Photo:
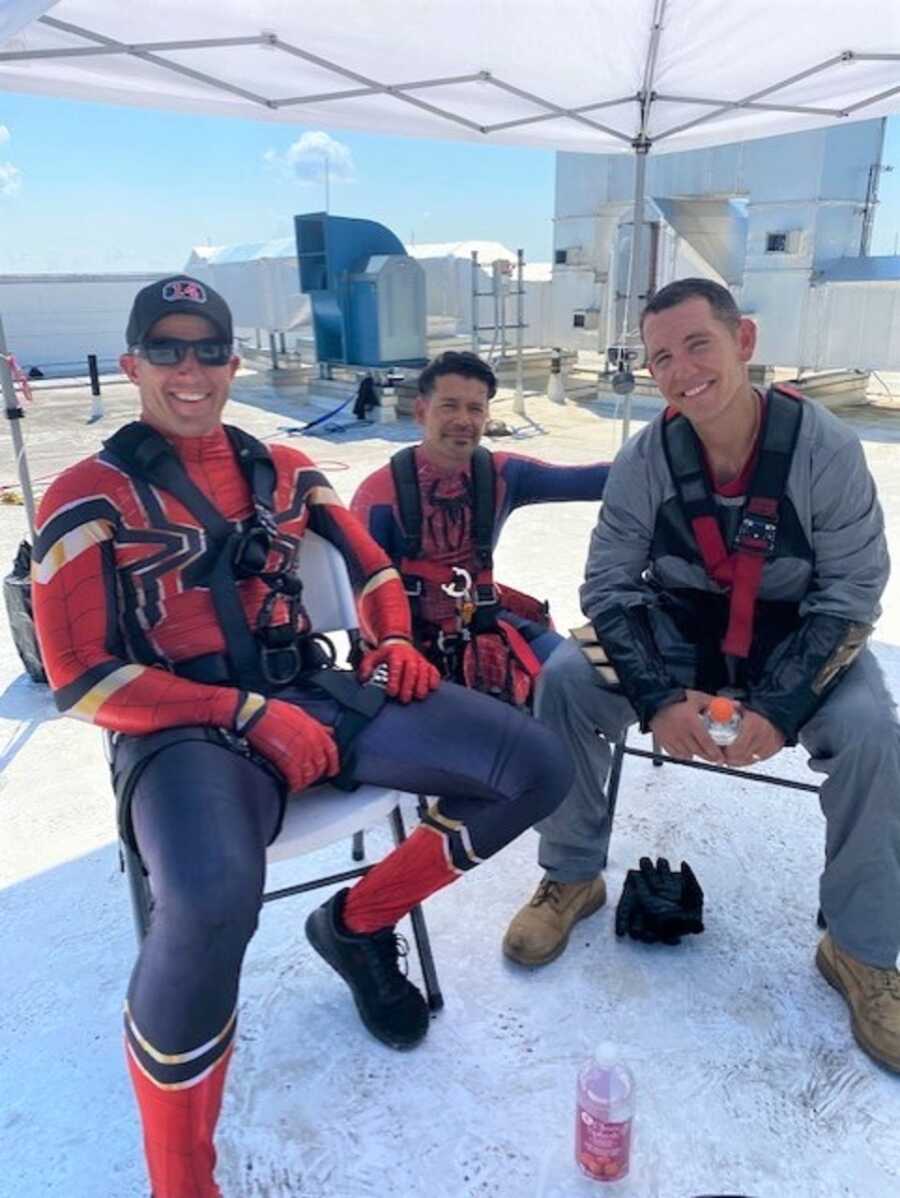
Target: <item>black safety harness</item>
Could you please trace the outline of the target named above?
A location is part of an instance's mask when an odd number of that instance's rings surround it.
[[[663,423],[663,447],[681,506],[690,524],[708,576],[729,592],[729,622],[721,647],[726,656],[747,658],[753,639],[756,603],[765,562],[774,556],[781,505],[802,418],[802,393],[782,384],[768,389],[756,463],[731,553],[727,548],[722,534],[717,507],[700,440],[687,418],[679,413]]]
[[[423,516],[414,447],[406,447],[391,456],[390,464],[403,538],[403,548],[400,571],[417,631],[440,639],[441,648],[452,649],[457,630],[451,627],[435,629],[423,619],[421,600],[427,586],[440,586],[453,581],[452,567],[422,559],[422,534]],[[476,631],[484,631],[495,626],[499,607],[499,594],[493,580],[493,548],[496,507],[496,478],[493,459],[489,450],[479,446],[474,451],[471,461],[472,507],[472,531],[478,568],[472,587],[473,621]]]
[[[527,608],[518,612],[535,627],[544,627],[549,621],[546,605],[509,588],[500,589],[493,580],[493,547],[495,536],[497,482],[494,460],[489,450],[479,446],[473,452],[470,467],[472,517],[471,530],[477,569],[471,580],[467,570],[422,558],[423,513],[414,447],[407,447],[392,456],[390,465],[403,541],[399,568],[412,613],[415,641],[446,678],[481,689],[479,652],[474,652],[475,669],[467,674],[465,664],[467,650],[481,633],[492,633],[505,645],[507,654],[507,679],[500,692],[512,692],[512,656],[534,677],[541,667],[528,645],[528,638],[499,618],[502,609]],[[438,623],[425,618],[422,601],[428,587],[438,588],[457,600],[457,613]]]
[[[250,489],[254,511],[250,519],[236,524],[227,520],[191,480],[171,445],[159,432],[143,422],[132,422],[103,443],[107,453],[127,474],[172,494],[199,522],[207,535],[207,550],[190,583],[208,586],[227,648],[227,655],[212,654],[183,663],[171,663],[158,657],[145,636],[135,637],[134,649],[145,664],[161,665],[201,682],[215,683],[226,682],[261,693],[289,684],[304,666],[297,630],[302,619],[302,583],[296,571],[297,545],[278,571],[265,571],[277,530],[273,504],[276,475],[274,464],[264,445],[238,428],[225,426],[226,434]],[[239,579],[257,577],[270,588],[254,629],[250,629],[236,585]],[[276,598],[286,600],[288,620],[273,626],[272,615]]]
[[[288,548],[284,541],[275,545],[278,529],[273,505],[277,471],[266,447],[245,431],[226,424],[225,431],[252,494],[253,514],[247,521],[229,522],[191,480],[172,446],[159,432],[143,422],[132,422],[103,443],[107,456],[131,477],[170,493],[199,521],[207,535],[207,550],[189,579],[190,586],[208,586],[227,650],[173,663],[155,653],[146,635],[132,622],[128,629],[133,652],[143,664],[160,666],[193,681],[210,685],[229,685],[267,695],[294,684],[312,685],[340,703],[341,715],[336,730],[339,747],[345,747],[382,706],[386,695],[382,686],[360,684],[352,672],[333,669],[336,653],[328,640],[308,631],[308,620],[302,606],[302,583],[296,568],[300,541]],[[239,579],[259,578],[270,589],[251,631],[237,587]],[[274,606],[279,599],[284,599],[288,620],[273,625]],[[283,552],[278,570],[266,570],[273,547]]]

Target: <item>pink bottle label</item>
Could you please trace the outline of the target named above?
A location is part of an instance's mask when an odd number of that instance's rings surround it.
[[[631,1120],[616,1123],[602,1121],[579,1106],[576,1117],[576,1161],[586,1175],[599,1181],[612,1182],[620,1180],[628,1174],[630,1154]]]

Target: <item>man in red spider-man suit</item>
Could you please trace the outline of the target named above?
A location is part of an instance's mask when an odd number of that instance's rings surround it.
[[[113,732],[113,774],[122,831],[144,862],[153,896],[153,914],[130,983],[124,1015],[127,1059],[138,1102],[154,1198],[215,1198],[213,1132],[234,1037],[239,972],[261,905],[267,845],[278,833],[286,796],[330,776],[439,796],[420,827],[351,889],[342,891],[309,917],[306,932],[315,950],[347,981],[366,1028],[393,1048],[411,1048],[424,1037],[429,1022],[426,1001],[400,970],[394,924],[414,906],[554,810],[571,783],[571,769],[554,734],[502,703],[445,683],[412,646],[408,604],[397,572],[309,459],[290,446],[265,446],[220,420],[236,368],[231,313],[222,298],[198,280],[175,276],[143,288],[133,303],[122,367],[140,393],[140,418],[54,482],[41,504],[34,555],[34,608],[46,668],[60,710]],[[310,631],[296,579],[297,554],[307,528],[328,539],[343,554],[356,595],[365,649],[355,674],[330,668]],[[376,668],[387,680],[383,689],[368,682]]]
[[[522,706],[529,701],[543,664],[564,640],[553,630],[546,604],[493,580],[493,553],[506,520],[517,509],[530,504],[602,498],[610,465],[558,466],[516,453],[490,452],[480,444],[488,424],[490,403],[497,391],[497,379],[489,364],[470,351],[447,350],[432,361],[419,376],[414,412],[423,432],[421,443],[404,449],[363,481],[351,502],[351,508],[398,568],[411,601],[414,642],[445,677]],[[461,579],[471,582],[468,596],[458,592]]]

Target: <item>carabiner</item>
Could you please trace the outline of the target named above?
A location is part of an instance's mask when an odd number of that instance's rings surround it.
[[[449,597],[459,601],[471,602],[472,575],[464,568],[455,565],[452,569],[452,581],[441,585],[441,590]]]

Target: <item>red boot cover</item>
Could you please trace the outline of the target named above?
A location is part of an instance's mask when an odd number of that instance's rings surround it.
[[[451,862],[446,836],[436,828],[422,824],[406,840],[375,866],[350,891],[343,910],[344,921],[350,932],[369,933],[393,925],[413,907],[433,893],[454,881],[460,872]]]
[[[138,1063],[130,1046],[126,1044],[126,1055],[142,1121],[146,1159],[154,1198],[221,1198],[221,1192],[213,1179],[216,1158],[213,1136],[221,1105],[225,1077],[232,1050],[232,1046],[200,1077],[173,1087],[162,1086],[153,1080]]]

